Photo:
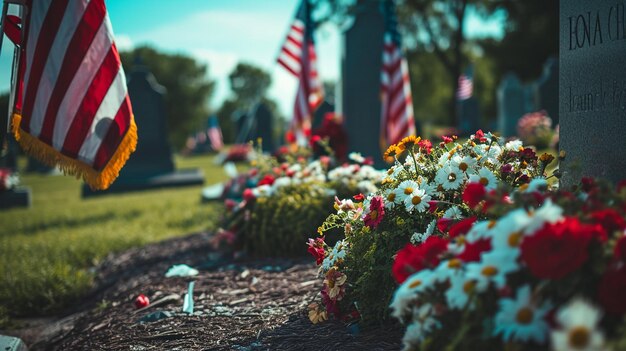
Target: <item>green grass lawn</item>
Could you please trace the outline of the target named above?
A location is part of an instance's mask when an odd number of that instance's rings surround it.
[[[47,176],[27,174],[21,176],[21,184],[31,188],[33,200],[32,208],[4,210],[0,211],[0,325],[7,315],[20,316],[50,314],[58,311],[85,293],[91,286],[92,278],[88,270],[109,253],[189,233],[212,229],[221,213],[221,204],[200,204],[201,186],[135,192],[80,199],[81,182],[70,176]],[[202,168],[205,174],[206,185],[225,180],[226,176],[221,167],[213,164],[213,156],[195,156],[187,158],[176,158],[177,168]]]

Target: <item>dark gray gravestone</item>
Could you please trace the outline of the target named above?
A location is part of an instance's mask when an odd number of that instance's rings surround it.
[[[507,137],[516,135],[516,128],[518,120],[527,112],[527,105],[525,97],[524,89],[516,75],[512,73],[507,73],[498,88],[497,93],[498,121],[498,130],[503,137]]]
[[[538,81],[536,86],[538,98],[536,110],[545,110],[553,122],[553,126],[556,126],[559,122],[559,73],[558,60],[554,58],[550,58],[544,65],[544,69],[542,75]]]
[[[344,34],[342,60],[342,112],[345,119],[345,125],[348,136],[349,151],[355,151],[367,156],[372,156],[378,166],[383,166],[383,161],[379,143],[381,106],[380,97],[380,76],[382,61],[384,26],[384,19],[379,8],[380,1],[364,0],[359,2],[353,24]]]
[[[262,102],[257,105],[254,115],[255,125],[256,125],[255,132],[255,139],[262,138],[262,151],[272,153],[275,151],[274,124],[274,118],[271,111],[265,103]]]
[[[334,105],[325,100],[322,103],[314,113],[313,116],[312,130],[314,131],[321,126],[326,114],[331,113],[335,111],[335,109]]]
[[[626,136],[626,72],[623,68],[626,55],[626,0],[569,0],[560,2],[560,105],[560,149],[566,152],[566,157],[559,167],[563,175],[562,182],[565,186],[578,183],[581,176],[594,176],[616,181],[626,178]]]
[[[131,100],[138,136],[137,148],[120,172],[119,176],[107,191],[91,191],[87,186],[83,186],[83,196],[95,195],[118,192],[164,187],[202,184],[204,180],[203,174],[198,169],[176,171],[172,159],[170,146],[167,140],[167,124],[165,112],[164,98],[165,88],[157,83],[153,75],[146,68],[140,67],[131,72],[128,77],[128,92]]]
[[[476,132],[480,127],[480,110],[478,101],[475,97],[471,97],[471,98],[464,100],[458,102],[458,105],[460,117],[460,121],[461,125],[459,127],[460,131],[464,134]]]

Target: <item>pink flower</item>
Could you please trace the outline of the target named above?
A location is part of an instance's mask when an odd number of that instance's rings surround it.
[[[375,228],[379,225],[383,218],[385,213],[384,210],[384,204],[383,200],[381,196],[374,196],[370,202],[369,211],[364,218],[365,225],[371,228]]]
[[[316,260],[316,264],[319,265],[322,263],[325,257],[325,251],[324,246],[325,244],[323,236],[322,238],[311,239],[311,238],[308,239],[307,246],[308,246],[307,251],[313,255]]]

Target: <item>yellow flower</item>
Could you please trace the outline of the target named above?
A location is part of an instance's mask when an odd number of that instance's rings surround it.
[[[320,309],[320,306],[316,303],[312,303],[308,306],[309,310],[309,313],[308,313],[310,321],[314,324],[316,324],[324,321],[328,319],[327,314],[328,313],[324,310]]]
[[[415,135],[411,135],[402,139],[398,145],[402,144],[404,149],[413,149],[415,145],[416,145],[421,141],[421,137],[416,137]]]
[[[394,159],[395,161],[395,156],[397,156],[399,154],[396,144],[389,146],[387,150],[384,153],[384,158],[387,163],[393,163]]]

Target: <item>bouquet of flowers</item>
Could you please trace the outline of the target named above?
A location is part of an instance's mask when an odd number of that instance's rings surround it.
[[[397,253],[392,271],[395,278],[400,284],[391,303],[392,314],[407,325],[404,341],[406,350],[590,350],[623,349],[626,340],[624,336],[626,304],[623,294],[626,288],[626,182],[619,185],[616,192],[611,185],[585,178],[578,192],[560,191],[546,192],[544,180],[534,179],[526,189],[521,188],[510,195],[500,190],[489,195],[481,183],[468,184],[463,196],[466,205],[471,211],[453,224],[441,226],[419,246],[408,245]]]
[[[323,320],[330,314],[340,318],[356,316],[357,311],[364,323],[380,322],[388,317],[388,305],[396,285],[390,273],[396,252],[407,245],[411,248],[419,248],[422,243],[429,249],[432,245],[444,246],[444,242],[433,242],[439,238],[441,230],[469,215],[475,204],[464,202],[463,197],[474,192],[493,192],[501,186],[532,189],[540,184],[546,185],[547,181],[543,177],[539,183],[531,180],[544,176],[546,166],[554,159],[548,154],[538,157],[532,149],[524,147],[520,141],[511,141],[505,144],[502,139],[479,130],[464,143],[457,142],[455,137],[444,136],[441,143],[434,147],[430,141],[413,136],[406,138],[386,151],[385,157],[395,163],[389,169],[379,189],[367,195],[360,195],[350,199],[335,199],[336,213],[330,215],[318,230],[320,235],[337,228],[343,232],[343,238],[331,247],[325,243],[323,237],[308,240],[309,252],[313,254],[320,267],[320,274],[324,279],[321,303],[313,304],[310,309],[310,319],[315,322]],[[467,184],[480,184],[480,188],[475,188]]]
[[[540,149],[543,149],[549,146],[553,138],[552,121],[545,111],[535,112],[526,114],[518,121],[517,128],[518,137],[524,142],[535,146]]]
[[[331,198],[336,195],[347,196],[363,191],[375,190],[383,177],[383,173],[374,169],[371,165],[371,161],[357,154],[350,154],[351,163],[337,164],[332,156],[323,156],[313,160],[305,156],[312,154],[311,148],[294,147],[282,151],[278,157],[267,155],[257,152],[255,158],[251,163],[252,168],[244,175],[232,180],[227,194],[236,195],[226,199],[227,213],[221,229],[215,237],[214,243],[216,247],[224,243],[237,249],[244,249],[249,253],[261,255],[296,255],[303,251],[301,243],[306,237],[305,233],[315,230],[316,223],[320,223],[332,210]],[[324,141],[319,142],[325,147]],[[230,191],[236,188],[238,192]]]
[[[19,178],[11,169],[5,168],[0,168],[0,192],[7,191],[12,189],[16,187],[19,183]]]

